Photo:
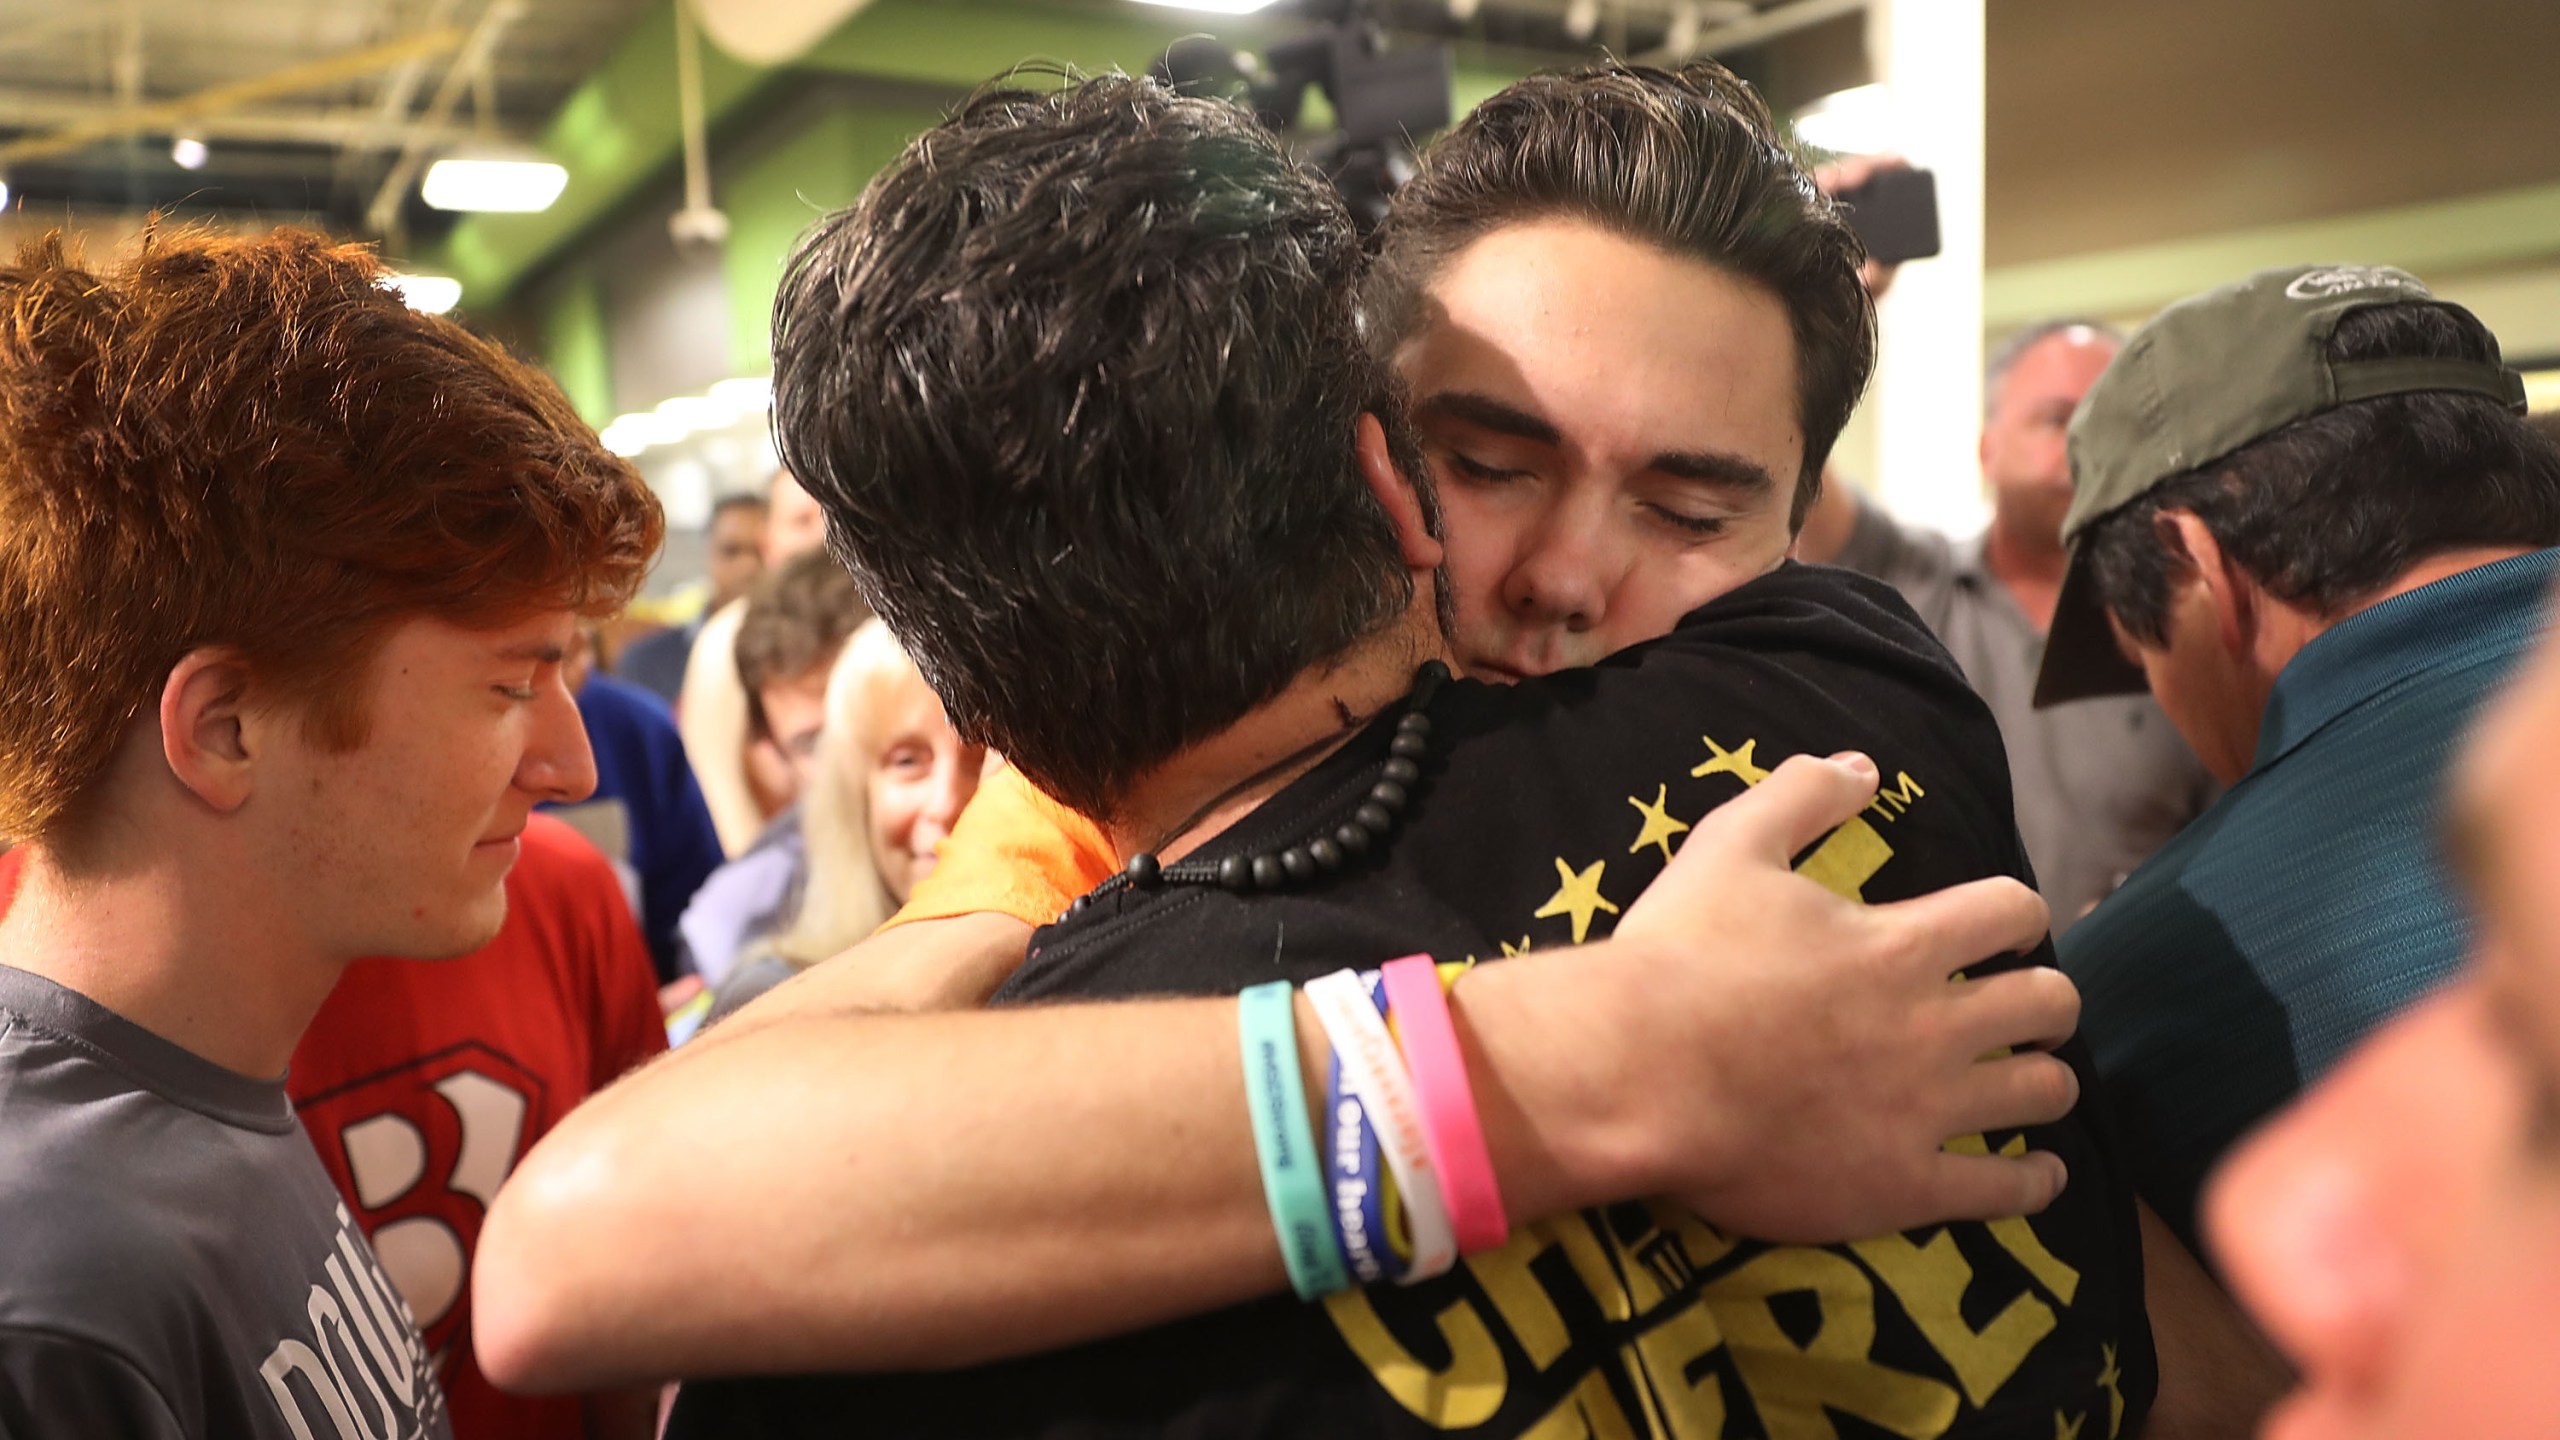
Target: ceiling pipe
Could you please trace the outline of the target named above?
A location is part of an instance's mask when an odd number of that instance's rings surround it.
[[[166,101],[117,108],[92,121],[0,145],[0,166],[76,152],[99,142],[136,134],[172,130],[258,101],[324,88],[382,70],[414,55],[450,48],[463,40],[461,32],[448,30],[336,55],[245,81],[212,87]]]
[[[400,64],[386,81],[382,98],[370,121],[358,133],[342,141],[337,164],[338,176],[343,179],[365,158],[399,140],[403,122],[408,120],[424,81],[431,56],[421,55]],[[452,27],[463,0],[435,0],[417,28],[430,31]]]
[[[493,0],[470,32],[445,73],[425,113],[422,127],[409,132],[397,159],[366,210],[366,227],[388,240],[397,237],[404,194],[415,181],[426,152],[425,131],[442,131],[450,122],[452,113],[479,67],[487,63],[507,29],[527,12],[525,0]]]
[[[1740,50],[1847,15],[1865,12],[1869,0],[1795,0],[1760,12],[1752,18],[1734,23],[1701,28],[1685,49],[1668,46],[1636,58],[1643,64],[1675,64],[1701,55],[1714,56]]]

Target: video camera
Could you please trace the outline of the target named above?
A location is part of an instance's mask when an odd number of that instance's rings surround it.
[[[1338,129],[1303,148],[1302,156],[1333,180],[1365,235],[1382,223],[1391,194],[1414,172],[1414,137],[1441,129],[1452,121],[1452,48],[1444,43],[1391,49],[1366,0],[1307,0],[1305,11],[1318,23],[1315,32],[1273,45],[1261,60],[1204,35],[1176,41],[1151,65],[1149,74],[1187,95],[1226,99],[1245,105],[1267,126],[1284,134],[1297,124],[1310,85],[1321,90],[1335,113]]]

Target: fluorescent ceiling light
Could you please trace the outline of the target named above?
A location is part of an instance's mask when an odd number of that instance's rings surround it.
[[[2546,413],[2560,408],[2560,368],[2524,372],[2522,376],[2529,412]]]
[[[772,383],[769,377],[737,377],[716,382],[709,390],[710,398],[741,412],[770,408]]]
[[[603,444],[613,454],[627,458],[641,454],[648,446],[648,442],[635,433],[609,425],[599,436]]]
[[[452,211],[501,212],[537,212],[547,209],[565,188],[569,174],[563,166],[533,157],[478,153],[441,158],[429,168],[420,190],[430,207]]]
[[[190,135],[181,135],[174,140],[171,153],[173,161],[182,168],[192,171],[202,169],[209,161],[209,148],[203,139]]]
[[[1217,14],[1236,15],[1257,12],[1272,4],[1275,0],[1139,0],[1143,3]]]
[[[383,283],[398,294],[411,308],[427,314],[440,315],[448,312],[458,303],[463,289],[460,280],[445,276],[392,273],[386,276]]]
[[[738,418],[737,410],[714,397],[702,396],[678,396],[663,402],[654,410],[657,416],[685,428],[689,432],[727,427]]]
[[[608,430],[632,435],[647,445],[673,444],[686,439],[690,432],[686,426],[669,418],[648,412],[633,412],[617,417]]]
[[[1797,138],[1809,145],[1840,154],[1872,154],[1892,148],[1896,141],[1891,93],[1884,84],[1868,84],[1836,92],[1812,102],[1797,113],[1792,124]]]

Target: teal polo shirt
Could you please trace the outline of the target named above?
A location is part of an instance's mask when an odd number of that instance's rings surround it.
[[[2193,1250],[2198,1192],[2208,1173],[2237,1139],[2323,1073],[2365,1035],[2450,975],[2462,961],[2472,928],[2444,868],[2439,832],[2447,769],[2479,709],[2546,628],[2560,548],[2479,566],[2370,607],[2314,638],[2278,675],[2250,772],[2058,942],[2059,962],[2084,992],[2082,1031],[2094,1052],[2103,1098],[2143,1195]]]

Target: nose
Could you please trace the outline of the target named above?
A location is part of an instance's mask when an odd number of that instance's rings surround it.
[[[1598,497],[1578,493],[1584,487],[1573,487],[1524,530],[1521,547],[1502,585],[1504,603],[1526,623],[1579,633],[1597,628],[1606,618],[1611,583],[1618,563],[1612,552],[1606,507]]]
[[[584,725],[574,699],[565,684],[549,685],[534,707],[532,731],[519,764],[517,784],[540,802],[572,803],[589,797],[597,786],[597,772]]]

